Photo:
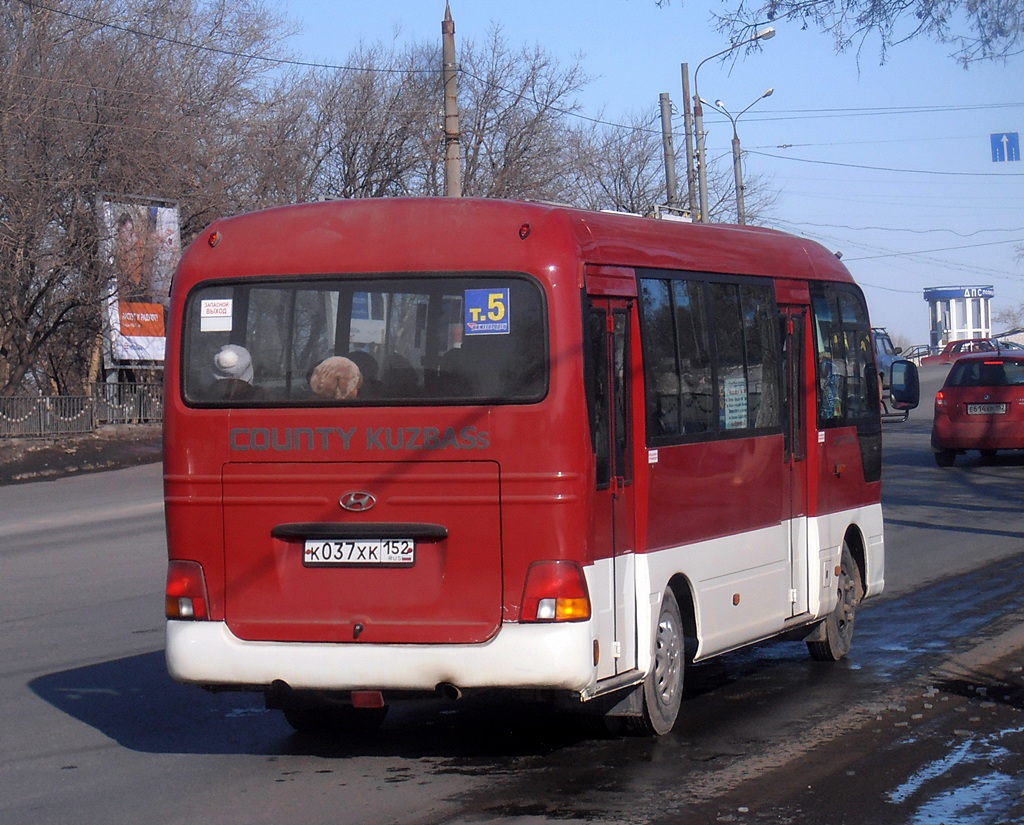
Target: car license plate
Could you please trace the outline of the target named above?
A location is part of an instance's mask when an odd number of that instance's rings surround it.
[[[1007,405],[1004,403],[975,403],[973,404],[967,404],[967,413],[970,415],[984,415],[1005,414],[1007,411]]]
[[[415,558],[415,540],[410,538],[390,538],[386,539],[305,539],[303,560],[304,566],[404,566],[413,565]]]

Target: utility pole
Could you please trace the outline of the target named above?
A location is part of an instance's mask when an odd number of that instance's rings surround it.
[[[708,196],[706,166],[706,134],[703,127],[703,102],[699,94],[698,77],[700,69],[708,61],[726,54],[736,49],[757,41],[767,40],[775,37],[776,31],[773,27],[768,27],[759,31],[745,40],[732,44],[726,48],[706,58],[700,62],[694,72],[694,89],[693,100],[696,135],[696,148],[698,168],[698,180],[700,207],[700,212],[698,218],[701,223],[708,222]]]
[[[445,154],[444,176],[446,197],[461,197],[462,191],[460,160],[460,138],[457,87],[457,70],[455,46],[455,26],[447,0],[445,15],[441,25],[443,45],[444,124]]]
[[[738,114],[734,116],[726,107],[721,99],[715,100],[714,107],[727,116],[733,128],[732,149],[737,210],[737,222],[742,225],[746,224],[746,217],[744,195],[745,187],[743,181],[741,153],[741,149],[737,123],[740,117],[748,111],[760,100],[773,95],[773,88],[768,88],[760,97],[756,99]]]
[[[688,63],[684,62],[681,66],[686,157],[687,181],[687,196],[691,219],[696,219],[698,213],[696,175],[694,162],[693,127],[689,80]]]
[[[660,101],[663,149],[666,177],[667,203],[668,207],[675,207],[677,203],[677,185],[675,161],[675,153],[673,141],[671,118],[671,101],[668,93],[660,93]]]

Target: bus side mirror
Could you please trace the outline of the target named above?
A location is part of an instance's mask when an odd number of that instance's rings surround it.
[[[890,374],[890,382],[891,400],[893,408],[902,411],[908,411],[916,408],[920,401],[920,386],[917,366],[908,360],[901,359],[893,362]]]

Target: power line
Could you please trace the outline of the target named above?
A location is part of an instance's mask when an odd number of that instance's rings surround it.
[[[331,69],[336,70],[401,74],[436,74],[436,69],[399,69],[349,66],[337,64],[321,63],[285,58],[268,57],[264,55],[240,52],[155,34],[107,20],[101,20],[62,9],[55,8],[33,0],[17,0],[27,7],[46,11],[100,27],[119,31],[155,41],[225,56],[264,62],[273,65]]]
[[[995,241],[923,250],[902,252],[891,252],[884,254],[849,258],[846,260],[855,261],[869,260],[881,258],[914,256],[969,249],[1009,244],[1020,244],[1024,243],[1024,236],[1010,240]]]
[[[952,105],[932,106],[905,106],[835,109],[762,110],[747,120],[760,122],[798,120],[826,119],[855,117],[859,118],[879,116],[961,113],[968,111],[997,110],[1024,108],[1024,101],[1004,103]]]
[[[750,154],[774,159],[811,164],[875,171],[959,177],[998,177],[1002,178],[1023,177],[1020,173],[1001,173],[993,172],[989,173],[963,172],[935,170],[922,170],[888,167],[871,166],[831,161],[826,161],[795,157],[751,150]]]
[[[867,231],[900,232],[905,232],[916,234],[946,233],[966,238],[985,233],[1000,232],[1010,232],[1024,235],[1024,227],[1016,228],[1000,228],[980,229],[973,232],[964,233],[951,229],[941,228],[916,229],[888,226],[867,226],[857,227],[845,225],[806,223],[801,221],[801,226],[808,226],[820,228],[845,229],[858,232]]]
[[[343,71],[394,74],[436,74],[437,69],[396,69],[315,62],[284,58],[275,58],[257,54],[239,52],[158,35],[114,22],[101,20],[61,9],[57,9],[34,0],[17,0],[27,7],[39,9],[81,21],[102,28],[107,28],[164,43],[226,56],[259,61],[274,65]],[[597,124],[630,131],[637,131],[660,135],[660,130],[649,129],[588,116],[569,109],[549,106],[551,112]],[[533,97],[507,89],[460,66],[459,72],[510,96],[522,97],[539,106],[545,105]]]
[[[252,53],[246,53],[155,34],[130,26],[53,7],[35,0],[17,0],[27,7],[46,11],[93,25],[176,46],[232,57],[262,62],[273,65],[329,70],[403,75],[436,73],[436,69],[405,69],[359,66],[274,57]],[[779,117],[760,112],[751,117],[754,121],[768,121],[906,114],[924,114],[1024,107],[1024,102],[985,104],[967,104],[952,106],[914,106],[778,110]],[[551,112],[595,124],[628,131],[637,131],[660,136],[660,129],[650,129],[586,115],[574,110],[550,106]],[[461,73],[508,95],[518,97],[523,95],[477,75],[460,66]],[[533,97],[525,96],[529,101],[539,106],[545,105]],[[778,156],[747,150],[754,154],[764,154],[767,158]],[[940,174],[969,174],[965,173],[935,173]]]
[[[834,247],[843,246],[875,253],[862,255],[856,257],[844,256],[844,262],[851,262],[888,259],[917,258],[933,266],[952,269],[960,272],[969,271],[997,279],[1010,281],[1018,284],[1022,283],[1022,276],[1018,274],[962,262],[954,262],[926,256],[932,253],[967,249],[1004,244],[1021,243],[1024,239],[990,242],[907,252],[900,252],[865,243],[856,239],[843,238],[817,233],[820,241]],[[808,233],[806,228],[820,225],[798,221],[776,220],[776,224],[805,235],[812,235],[816,233]],[[830,227],[858,231],[862,231],[855,227]]]

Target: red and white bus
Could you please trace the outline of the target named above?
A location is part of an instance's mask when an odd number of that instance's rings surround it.
[[[839,660],[849,650],[857,604],[884,588],[880,391],[865,300],[838,257],[812,242],[761,228],[694,225],[530,203],[461,199],[386,199],[289,206],[217,221],[189,247],[174,279],[166,376],[165,483],[168,546],[167,661],[173,678],[212,689],[258,689],[297,726],[377,724],[391,701],[418,695],[504,688],[624,719],[635,732],[666,733],[678,717],[685,666],[772,637],[805,639],[815,659]],[[898,375],[892,389],[904,407],[917,403]]]

